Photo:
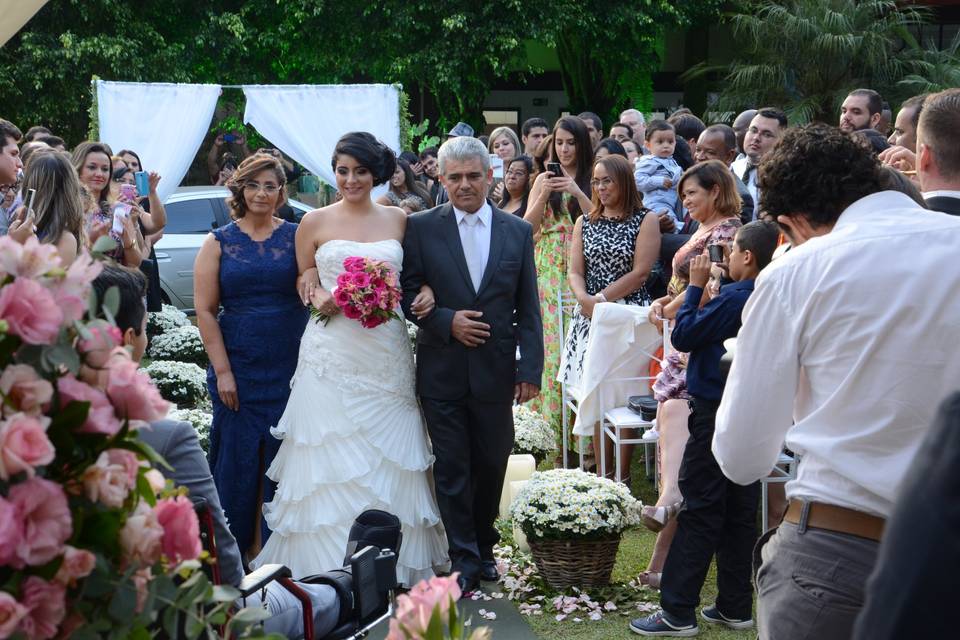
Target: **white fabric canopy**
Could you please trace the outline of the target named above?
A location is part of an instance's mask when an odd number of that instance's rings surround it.
[[[0,36],[0,47],[4,44],[14,35],[46,4],[47,0],[0,0]]]
[[[97,93],[100,140],[110,145],[114,152],[129,148],[139,154],[145,170],[158,172],[162,178],[158,188],[158,194],[162,201],[174,192],[187,172],[209,128],[221,89],[220,85],[114,82],[97,80]]]
[[[382,84],[369,85],[269,85],[243,86],[247,101],[244,122],[252,125],[278,148],[329,184],[336,185],[331,163],[332,155],[337,141],[344,134],[353,131],[368,131],[399,154],[400,144],[399,111],[399,92],[395,86]]]

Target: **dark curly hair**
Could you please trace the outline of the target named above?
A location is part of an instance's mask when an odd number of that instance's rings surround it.
[[[227,200],[233,219],[243,218],[247,212],[247,205],[244,194],[245,185],[263,171],[271,170],[276,178],[280,196],[277,203],[277,210],[286,203],[286,195],[285,191],[286,179],[284,169],[276,157],[263,153],[256,153],[241,162],[234,173],[227,181],[225,185],[232,194]]]
[[[336,171],[337,157],[342,154],[350,156],[372,173],[374,187],[386,183],[394,174],[396,167],[396,156],[392,150],[374,136],[367,132],[350,132],[341,137],[337,143],[331,161],[332,168]]]
[[[849,205],[865,196],[883,190],[879,161],[862,141],[836,127],[820,124],[812,124],[787,130],[777,145],[765,157],[759,168],[757,181],[760,188],[760,209],[775,219],[782,215],[801,214],[815,227],[832,225]]]

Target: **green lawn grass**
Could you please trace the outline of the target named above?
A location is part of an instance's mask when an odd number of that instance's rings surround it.
[[[570,618],[557,622],[554,617],[555,612],[546,612],[540,616],[529,616],[525,618],[537,636],[546,640],[561,638],[565,640],[593,640],[622,639],[634,636],[628,628],[629,620],[648,614],[635,611],[608,612],[600,621],[573,622]],[[616,582],[627,583],[645,570],[653,549],[656,534],[642,528],[625,532],[619,549],[612,579]],[[639,450],[634,457],[631,471],[633,479],[632,492],[646,504],[653,504],[656,500],[656,490],[651,479],[646,478]],[[756,638],[756,630],[733,631],[720,626],[707,623],[699,619],[700,633],[698,637],[710,640],[746,640]],[[701,594],[701,607],[713,603],[717,593],[715,566],[711,567]],[[658,602],[660,592],[650,591],[649,600],[654,603]]]

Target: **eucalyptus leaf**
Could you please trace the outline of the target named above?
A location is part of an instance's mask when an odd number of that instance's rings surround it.
[[[117,241],[109,235],[104,235],[97,239],[97,240],[91,249],[92,254],[104,254],[116,250],[118,245]]]
[[[119,311],[120,303],[120,293],[117,286],[111,286],[105,291],[102,305],[109,318],[110,317],[115,317]]]
[[[124,580],[117,586],[111,599],[108,609],[108,613],[111,618],[119,622],[125,622],[129,620],[135,611],[137,599],[137,593],[134,584],[129,580]]]
[[[213,589],[213,599],[218,602],[232,602],[240,597],[240,592],[234,587],[227,585],[215,585]]]
[[[269,618],[271,614],[267,611],[258,607],[249,607],[238,610],[231,618],[230,626],[236,625],[247,625],[263,621]]]
[[[137,477],[137,491],[142,498],[152,507],[156,506],[157,499],[153,489],[142,471]]]

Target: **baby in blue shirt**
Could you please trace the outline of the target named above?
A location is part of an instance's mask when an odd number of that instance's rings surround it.
[[[637,163],[634,175],[638,190],[642,193],[644,207],[658,214],[666,213],[672,220],[676,231],[682,226],[679,220],[680,202],[676,189],[676,185],[683,172],[673,156],[676,144],[675,128],[664,120],[654,120],[647,125],[645,136],[645,145],[651,154],[641,156]]]

